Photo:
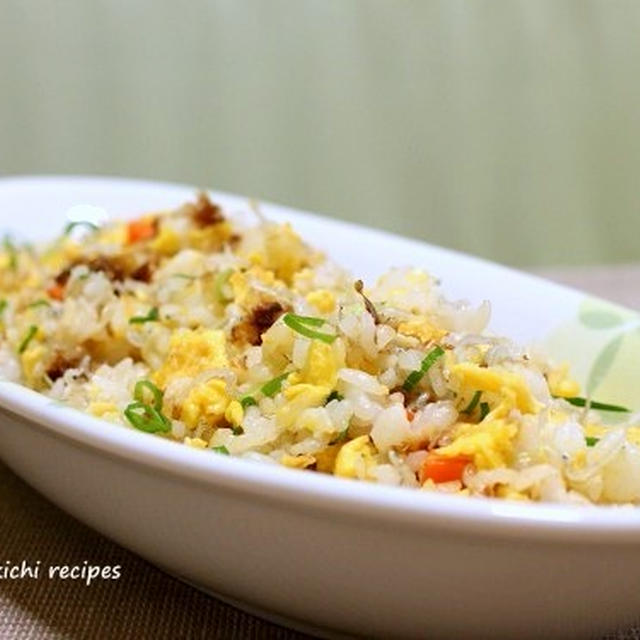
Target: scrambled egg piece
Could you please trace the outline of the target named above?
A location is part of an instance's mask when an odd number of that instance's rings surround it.
[[[496,496],[508,500],[529,501],[530,499],[525,493],[511,489],[505,486],[498,486],[496,489]]]
[[[478,424],[466,424],[462,423],[457,427],[453,442],[449,445],[437,449],[438,455],[450,457],[461,455],[471,456],[477,469],[490,469],[508,466],[513,453],[513,441],[518,431],[517,426],[512,422],[503,419],[485,420]]]
[[[180,250],[180,239],[177,233],[167,226],[163,225],[158,234],[151,242],[150,247],[152,250],[165,255],[173,255]]]
[[[576,397],[580,391],[580,386],[569,374],[569,367],[566,363],[554,369],[548,374],[547,379],[549,390],[552,395],[567,398]]]
[[[325,387],[333,388],[337,381],[337,373],[339,364],[335,355],[333,346],[318,340],[314,340],[309,347],[305,364],[301,372],[301,381],[314,385]]]
[[[246,276],[241,271],[234,271],[229,277],[228,281],[232,288],[234,301],[241,305],[246,299],[249,292],[249,288]]]
[[[188,428],[195,428],[198,424],[203,417],[210,424],[214,424],[220,421],[224,417],[231,400],[226,391],[226,383],[220,379],[212,379],[192,389],[182,406],[181,413],[181,418]]]
[[[184,443],[188,446],[198,449],[205,449],[209,446],[206,441],[200,438],[196,438],[184,437]]]
[[[315,457],[309,454],[304,454],[293,456],[286,454],[282,456],[280,463],[288,467],[293,468],[303,469],[315,464]]]
[[[104,417],[112,415],[119,415],[119,410],[115,403],[109,402],[100,401],[90,402],[88,409],[91,414],[98,417]]]
[[[334,444],[327,447],[319,452],[315,453],[316,463],[316,470],[320,472],[329,473],[333,473],[334,471],[336,458],[341,448],[341,444]]]
[[[309,250],[303,243],[300,237],[294,231],[289,223],[281,225],[270,225],[265,234],[265,259],[263,264],[275,272],[276,277],[288,284],[292,282],[294,275],[307,264],[307,259]]]
[[[40,344],[35,344],[24,351],[21,355],[21,361],[25,380],[28,385],[36,388],[40,387],[44,373],[43,359],[46,353],[46,348]]]
[[[363,435],[343,445],[339,451],[335,460],[334,475],[349,478],[367,478],[370,468],[375,465],[375,449],[370,440],[368,435]]]
[[[240,426],[244,417],[244,411],[242,406],[240,402],[236,400],[230,402],[225,411],[225,418],[230,425],[235,426]]]
[[[103,228],[98,232],[97,241],[102,244],[122,246],[127,243],[128,232],[127,232],[127,224],[119,224]]]
[[[438,340],[447,335],[447,331],[438,328],[433,325],[425,318],[417,318],[399,324],[397,330],[401,334],[418,338],[421,342],[426,343],[434,340]]]
[[[203,228],[191,229],[188,233],[188,245],[203,251],[217,250],[232,236],[232,227],[228,221],[222,221]]]
[[[317,289],[317,290],[310,292],[306,297],[307,302],[315,307],[320,313],[332,313],[335,309],[336,302],[334,294],[330,291],[325,289]]]
[[[153,382],[163,390],[169,381],[177,377],[195,377],[208,369],[229,367],[229,363],[225,347],[225,336],[222,330],[201,329],[191,330],[182,328],[173,332],[170,339],[168,356],[161,368],[153,374]]]
[[[331,391],[331,387],[313,385],[306,383],[299,383],[291,386],[284,390],[283,394],[288,401],[276,411],[276,418],[279,424],[286,428],[291,428],[294,424],[301,412],[306,409],[319,406],[326,400]]]
[[[459,381],[462,387],[499,394],[505,396],[510,390],[514,395],[517,408],[524,413],[538,413],[540,405],[530,392],[525,381],[520,375],[498,368],[484,368],[470,363],[461,363],[451,367],[451,372]]]

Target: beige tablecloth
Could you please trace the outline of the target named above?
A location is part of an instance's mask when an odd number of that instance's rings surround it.
[[[56,638],[85,639],[104,638],[135,639],[218,638],[231,639],[258,638],[288,640],[307,637],[252,617],[203,594],[169,577],[132,554],[108,541],[58,509],[36,493],[4,466],[0,464],[0,568],[7,560],[15,563],[25,560],[33,565],[39,559],[43,565],[82,565],[85,560],[94,565],[122,565],[122,578],[115,582],[99,580],[87,587],[79,581],[45,580],[0,580],[0,638]],[[543,275],[584,288],[602,296],[640,309],[640,266],[562,270],[544,270]],[[640,640],[640,627],[608,636],[617,640]]]

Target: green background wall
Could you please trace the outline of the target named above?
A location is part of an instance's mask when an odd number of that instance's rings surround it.
[[[172,2],[163,0],[0,0],[0,173],[104,173],[183,181],[247,194],[378,226],[517,265],[568,264],[630,261],[640,257],[640,3],[633,1],[459,1],[245,0]]]

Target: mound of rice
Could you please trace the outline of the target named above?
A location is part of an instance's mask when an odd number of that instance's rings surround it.
[[[394,269],[367,287],[304,243],[289,225],[281,225],[259,218],[253,227],[234,222],[204,194],[177,210],[96,228],[91,225],[72,225],[49,246],[39,251],[6,242],[0,256],[0,377],[21,383],[90,414],[219,455],[230,455],[349,478],[458,494],[523,500],[583,503],[637,503],[640,499],[640,433],[635,416],[612,427],[601,423],[601,413],[574,405],[584,404],[566,366],[559,366],[506,340],[485,333],[491,310],[487,302],[476,308],[444,298],[435,279],[418,269]]]

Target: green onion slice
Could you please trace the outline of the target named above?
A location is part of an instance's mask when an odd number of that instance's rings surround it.
[[[153,307],[146,316],[135,316],[129,319],[129,324],[142,324],[148,322],[153,322],[159,320],[159,311],[157,307]]]
[[[599,438],[588,436],[586,436],[585,439],[587,447],[592,447],[596,445],[599,440]]]
[[[338,390],[333,390],[329,395],[325,401],[325,405],[334,400],[336,400],[340,401],[344,399],[344,396],[337,391]]]
[[[137,401],[128,405],[123,413],[132,426],[140,430],[148,433],[167,432],[171,430],[171,421],[158,410],[154,407],[139,401]]]
[[[216,453],[224,455],[230,455],[230,453],[227,448],[224,445],[220,446],[212,447],[211,450]]]
[[[20,344],[18,348],[18,353],[21,354],[25,352],[29,344],[38,332],[38,325],[31,325],[27,331]]]
[[[481,403],[480,404],[480,422],[482,422],[489,413],[490,412],[490,408],[488,403],[487,402],[483,402]]]
[[[28,305],[28,308],[36,308],[46,306],[44,307],[49,307],[51,306],[50,302],[44,299],[40,299]]]
[[[403,388],[406,393],[412,391],[435,362],[444,354],[444,350],[439,346],[437,346],[431,350],[423,360],[419,369],[411,372],[408,376],[403,384]]]
[[[233,300],[233,294],[229,295],[228,291],[225,291],[230,277],[233,273],[234,269],[226,269],[217,273],[214,283],[215,292],[217,300],[221,303],[225,303]]]
[[[85,227],[90,229],[93,231],[97,231],[99,228],[99,226],[92,222],[88,221],[72,221],[67,224],[64,229],[63,235],[68,236],[75,228],[80,227]]]
[[[631,410],[625,407],[618,405],[603,403],[595,401],[591,401],[588,406],[592,409],[613,412],[631,412]],[[583,407],[587,406],[587,399],[582,397],[573,397],[569,398],[562,398],[567,402],[578,407]]]
[[[478,390],[474,394],[471,400],[465,409],[460,412],[466,414],[471,414],[477,406],[481,396],[482,392]]]
[[[1,301],[0,299],[0,315],[2,315],[7,308],[8,306],[8,302],[6,299],[2,299]]]
[[[196,276],[184,273],[176,273],[170,277],[177,278],[194,281],[196,278]]]
[[[267,397],[272,397],[281,391],[283,381],[290,375],[290,372],[286,372],[267,382],[260,388],[260,392]]]
[[[141,380],[136,383],[134,390],[134,399],[138,402],[146,404],[144,396],[145,389],[149,391],[153,398],[153,406],[159,413],[162,409],[163,403],[163,392],[149,380]]]
[[[243,409],[247,409],[248,407],[257,405],[257,402],[253,396],[248,395],[240,398],[240,403]]]
[[[311,328],[312,327],[321,327],[326,321],[321,318],[306,316],[302,316],[290,313],[286,313],[283,318],[284,323],[291,329],[307,338],[320,340],[328,344],[332,343],[336,340],[337,336],[333,334],[322,333]]]

